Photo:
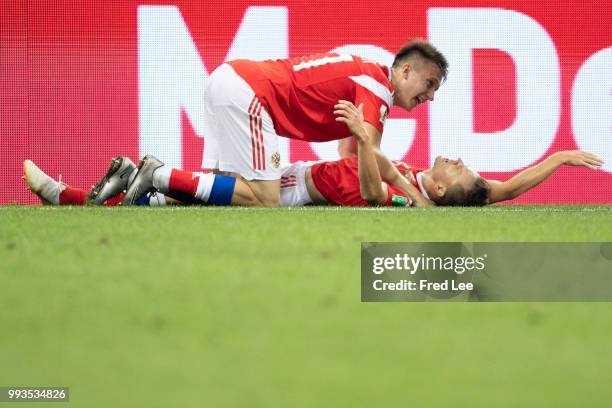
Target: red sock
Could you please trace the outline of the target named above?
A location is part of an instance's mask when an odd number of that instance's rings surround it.
[[[87,194],[85,190],[73,188],[66,185],[66,188],[60,193],[59,200],[60,205],[84,205],[85,203],[86,194]]]
[[[185,193],[191,196],[195,196],[197,189],[199,181],[199,174],[193,172],[177,170],[178,169],[172,169],[170,177],[169,186],[169,190],[177,192]]]
[[[115,196],[108,199],[104,202],[104,206],[117,206],[122,202],[125,195],[123,192]]]

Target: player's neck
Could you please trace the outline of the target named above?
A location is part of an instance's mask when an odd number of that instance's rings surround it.
[[[395,93],[396,92],[398,80],[396,71],[392,68],[394,67],[389,67],[389,80],[391,84],[393,89],[393,93]],[[396,101],[394,101],[394,105],[396,105]]]
[[[431,175],[432,169],[428,169],[421,172],[422,176],[421,181],[422,183],[422,187],[430,198],[434,196],[434,186],[435,184]]]

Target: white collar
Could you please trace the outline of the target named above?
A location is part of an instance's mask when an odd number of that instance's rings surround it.
[[[423,183],[422,178],[423,180],[424,173],[421,171],[416,174],[416,180],[423,195],[426,199],[430,199],[424,186]]]

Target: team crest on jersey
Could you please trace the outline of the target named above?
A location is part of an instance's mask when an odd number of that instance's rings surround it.
[[[384,125],[388,113],[388,109],[387,106],[383,105],[381,105],[380,110],[380,123]]]
[[[277,152],[271,156],[271,161],[274,168],[278,168],[280,164],[280,160],[281,158],[279,153]]]

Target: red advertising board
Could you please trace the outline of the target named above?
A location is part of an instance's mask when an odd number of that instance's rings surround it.
[[[612,203],[612,12],[607,1],[456,1],[402,2],[278,1],[78,1],[70,0],[42,1],[16,0],[2,3],[0,33],[0,203],[37,203],[21,179],[23,159],[31,159],[49,174],[77,187],[89,187],[99,179],[111,158],[122,154],[134,159],[151,152],[168,163],[188,169],[199,169],[206,142],[199,113],[206,77],[225,60],[239,58],[282,58],[329,51],[349,52],[385,62],[412,37],[427,38],[446,54],[450,63],[449,77],[432,103],[420,106],[408,113],[392,108],[383,138],[383,150],[394,159],[402,159],[415,166],[428,167],[437,154],[459,157],[486,177],[504,180],[558,150],[581,149],[595,153],[607,162],[601,171],[565,167],[542,185],[514,201],[518,203]],[[283,147],[285,158],[291,161],[334,157],[334,143],[319,146],[288,140]]]

